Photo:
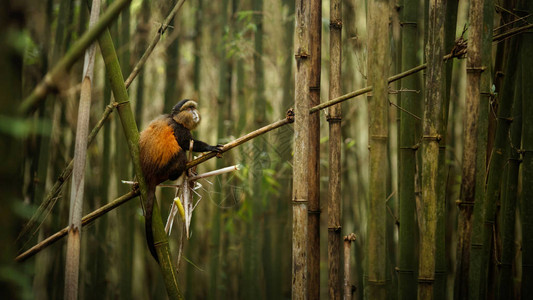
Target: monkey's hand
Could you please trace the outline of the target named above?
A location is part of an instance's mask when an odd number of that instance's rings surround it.
[[[216,157],[219,158],[223,157],[222,156],[222,152],[223,148],[224,145],[218,144],[215,146],[209,146],[209,148],[208,150],[216,153]]]

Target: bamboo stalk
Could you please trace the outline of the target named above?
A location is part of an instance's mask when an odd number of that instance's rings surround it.
[[[429,0],[429,7],[428,32],[426,50],[426,61],[428,65],[425,81],[425,102],[423,123],[422,154],[421,182],[422,194],[422,205],[419,216],[420,242],[418,286],[418,299],[431,299],[433,295],[433,289],[435,266],[436,236],[437,208],[437,187],[439,144],[441,134],[440,130],[442,121],[442,102],[444,97],[443,92],[443,64],[442,60],[444,49],[444,1],[440,0]]]
[[[294,138],[293,179],[292,210],[293,214],[292,225],[292,299],[308,299],[308,243],[307,239],[308,233],[308,201],[309,165],[307,160],[309,153],[309,97],[309,78],[310,63],[309,35],[310,9],[308,1],[295,1],[296,7],[296,19],[294,47],[296,64],[295,85],[295,103],[294,112],[297,117],[294,126],[295,133]]]
[[[493,86],[492,81],[492,46],[494,10],[494,0],[484,0],[482,44],[482,64],[485,71],[481,74],[480,91],[480,108],[478,122],[478,128],[476,162],[477,176],[476,174],[475,201],[473,215],[471,246],[470,254],[469,287],[469,292],[468,297],[473,300],[485,298],[486,290],[486,286],[480,286],[480,280],[482,269],[481,261],[483,217],[483,207],[486,189],[487,160],[489,117],[491,116],[489,108],[492,104],[492,94],[491,90]]]
[[[400,104],[406,111],[400,113],[399,154],[399,187],[398,185],[400,207],[399,212],[399,238],[398,293],[398,299],[407,300],[416,299],[416,225],[415,214],[416,210],[415,187],[417,140],[420,135],[420,121],[414,118],[406,112],[410,112],[416,115],[421,115],[421,93],[406,93],[401,95]],[[418,65],[419,61],[414,53],[419,51],[418,1],[405,0],[401,13],[402,31],[402,68],[407,68]],[[404,78],[401,82],[401,87],[405,89],[420,90],[421,75]]]
[[[455,297],[459,299],[468,298],[470,252],[472,228],[472,220],[473,206],[475,202],[477,142],[477,136],[479,112],[480,100],[480,80],[483,70],[481,56],[481,41],[483,21],[483,0],[472,0],[470,3],[468,57],[467,58],[467,75],[466,102],[464,122],[464,132],[462,174],[459,208],[457,258],[457,263],[455,281]]]
[[[367,231],[367,253],[368,277],[365,293],[369,299],[386,299],[387,295],[386,282],[387,275],[386,264],[387,258],[386,235],[386,220],[383,216],[387,215],[386,201],[387,197],[386,193],[388,162],[387,154],[388,136],[388,86],[387,77],[389,65],[389,17],[389,5],[387,1],[379,0],[369,1],[367,25],[369,32],[368,49],[373,49],[369,53],[367,61],[368,77],[368,84],[373,85],[373,93],[367,96],[369,104],[369,121],[370,177],[370,195]]]
[[[528,297],[533,294],[533,205],[532,201],[533,197],[533,115],[533,104],[530,97],[533,93],[533,88],[531,84],[531,78],[533,78],[533,37],[531,31],[521,35],[522,43],[521,48],[522,80],[522,97],[523,129],[523,141],[522,146],[523,152],[522,175],[522,197],[521,201],[522,217],[522,266],[521,293],[522,297]],[[526,20],[530,24],[532,21],[533,5],[532,1],[522,1],[517,11],[526,16],[528,16]]]
[[[328,260],[329,264],[328,281],[329,299],[341,299],[341,293],[340,263],[341,259],[340,249],[341,241],[341,138],[341,121],[342,117],[341,104],[337,104],[329,108],[327,119],[329,126],[329,155],[328,212]],[[342,49],[341,45],[342,37],[342,2],[338,0],[330,1],[330,72],[329,99],[337,98],[341,93],[341,65]],[[349,272],[349,249],[351,240],[345,237],[345,272]],[[347,295],[351,296],[351,284],[349,293],[346,293],[347,285],[349,282],[349,273],[345,274],[345,298]]]
[[[344,237],[344,293],[343,300],[351,300],[354,291],[354,287],[351,283],[351,273],[350,269],[351,251],[351,243],[356,240],[356,236],[354,233],[350,233],[350,234]]]
[[[144,202],[147,198],[147,190],[139,159],[139,134],[132,110],[130,105],[128,96],[112,40],[107,30],[99,40],[100,46],[109,77],[114,96],[118,103],[117,108],[129,149],[135,172],[141,192],[141,198]],[[167,236],[164,230],[163,222],[157,205],[154,205],[153,212],[152,229],[153,229],[155,248],[159,258],[159,263],[169,298],[181,298],[181,294],[178,286],[176,274],[170,257],[170,253]]]
[[[316,299],[320,298],[320,217],[321,213],[320,206],[320,114],[313,114],[309,116],[309,153],[307,159],[309,165],[308,170],[308,261],[308,295],[309,299]],[[320,105],[321,65],[321,46],[322,16],[322,0],[310,0],[310,7],[309,33],[310,43],[309,45],[310,51],[309,90],[309,106]]]
[[[86,49],[85,54],[84,67],[79,105],[77,126],[75,142],[73,175],[72,179],[70,199],[69,225],[65,269],[64,299],[78,299],[78,294],[79,270],[81,247],[81,225],[85,178],[85,170],[87,151],[87,141],[89,130],[89,122],[92,93],[92,83],[96,50],[96,45],[93,43]],[[98,21],[100,10],[100,0],[94,0],[91,11],[89,25],[89,30],[95,26]]]
[[[512,109],[514,97],[514,92],[517,72],[515,72],[518,62],[516,53],[519,48],[517,38],[512,37],[507,57],[504,82],[500,95],[496,132],[494,143],[491,152],[489,170],[486,186],[486,193],[484,203],[484,213],[482,235],[482,248],[480,262],[481,267],[479,288],[488,286],[487,285],[491,252],[493,248],[493,237],[496,218],[497,201],[500,197],[501,191],[501,180],[508,153],[508,138],[509,130],[512,120]]]
[[[509,144],[509,155],[506,180],[502,185],[503,192],[501,203],[501,231],[502,245],[501,262],[499,265],[500,271],[498,275],[498,299],[504,300],[515,298],[514,287],[513,262],[515,257],[515,238],[516,216],[516,204],[518,196],[518,192],[519,170],[521,162],[519,144],[521,146],[523,102],[522,88],[524,84],[529,84],[529,80],[523,80],[521,75],[517,82],[513,112]],[[521,74],[521,65],[517,71]]]
[[[19,108],[19,113],[25,113],[32,109],[51,91],[59,88],[59,84],[68,71],[77,60],[83,55],[86,48],[104,32],[109,24],[115,20],[118,15],[132,0],[118,0],[113,2],[101,16],[99,22],[90,30],[89,30],[78,39],[61,60],[44,76],[43,80],[39,83],[28,97],[24,99]]]

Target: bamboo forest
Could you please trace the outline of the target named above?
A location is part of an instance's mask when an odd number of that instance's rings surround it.
[[[532,0],[8,0],[0,2],[0,180],[2,199],[0,213],[0,299],[450,299],[533,299],[533,18]]]

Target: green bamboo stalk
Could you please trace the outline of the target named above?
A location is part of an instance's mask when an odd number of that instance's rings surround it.
[[[482,38],[482,65],[485,71],[481,74],[480,93],[480,107],[478,123],[478,127],[476,163],[477,175],[476,174],[475,201],[473,215],[472,234],[470,256],[469,289],[469,295],[470,299],[474,299],[485,298],[479,294],[484,294],[485,287],[480,286],[481,261],[482,239],[483,215],[483,207],[486,189],[487,161],[488,132],[489,122],[489,110],[492,98],[491,94],[492,82],[492,47],[494,4],[494,0],[484,0]]]
[[[524,117],[523,122],[523,142],[522,146],[523,150],[522,177],[522,223],[522,269],[521,292],[522,297],[527,297],[533,294],[533,255],[533,204],[531,200],[533,196],[533,156],[533,105],[531,98],[533,91],[531,83],[531,78],[533,78],[533,36],[531,31],[522,34],[522,47],[521,52],[522,74],[522,96],[528,98],[523,98],[522,111]],[[522,15],[527,16],[526,20],[527,24],[532,22],[533,3],[530,1],[522,1],[522,5],[518,7]]]
[[[448,267],[447,261],[452,252],[451,247],[447,247],[446,240],[446,233],[447,207],[446,203],[449,172],[450,169],[446,163],[447,157],[447,136],[448,118],[450,105],[452,78],[454,60],[445,60],[446,78],[445,97],[442,110],[443,120],[441,125],[442,139],[439,144],[439,160],[438,181],[439,183],[437,201],[437,217],[436,250],[434,297],[438,300],[443,300],[447,299],[447,283]],[[458,0],[446,1],[445,32],[445,52],[449,52],[454,47],[456,36],[457,17],[458,7]]]
[[[417,273],[416,250],[416,224],[415,215],[416,211],[415,184],[417,140],[420,135],[420,130],[415,130],[420,127],[420,121],[405,112],[411,112],[416,115],[421,115],[421,107],[422,98],[420,93],[402,93],[400,100],[400,105],[405,111],[400,112],[399,159],[399,200],[400,204],[399,215],[399,247],[398,288],[398,299],[416,299],[416,277]],[[402,68],[411,68],[420,64],[416,54],[419,50],[418,1],[405,0],[401,14],[402,29]],[[420,90],[421,75],[407,77],[401,81],[401,88],[409,90]]]
[[[135,227],[135,217],[138,206],[133,203],[129,203],[125,205],[122,213],[117,216],[121,225],[118,229],[120,233],[119,237],[119,241],[123,248],[120,257],[118,261],[119,267],[120,296],[126,299],[132,299],[132,293],[134,250],[134,238],[135,230],[131,230]],[[130,44],[132,40],[130,32],[130,8],[125,8],[120,16],[120,24],[115,24],[111,27],[118,27],[119,54],[121,70],[122,74],[130,74],[131,70],[130,59]],[[115,164],[116,178],[119,179],[128,178],[132,175],[131,166],[128,162],[128,157],[123,154],[127,151],[124,136],[121,131],[121,126],[116,126],[116,135],[115,142],[117,155],[114,160]],[[116,189],[120,195],[127,192],[128,187],[120,182],[120,180],[116,180]]]
[[[59,60],[55,66],[45,75],[42,81],[38,84],[30,95],[25,99],[24,99],[19,108],[19,113],[25,113],[32,109],[50,92],[59,87],[58,85],[72,66],[83,54],[85,50],[92,42],[96,40],[109,24],[115,20],[118,15],[132,0],[118,0],[113,2],[101,16],[99,21],[92,29],[88,31],[75,42],[64,57]]]
[[[308,261],[308,295],[309,299],[316,299],[320,297],[320,114],[309,115],[309,127],[308,184]],[[310,42],[309,97],[309,105],[314,106],[320,104],[321,64],[322,0],[310,0],[310,7],[309,34]],[[336,295],[340,297],[339,289],[340,285],[337,277],[337,291]],[[337,244],[340,245],[340,239]],[[336,269],[339,268],[337,264]]]
[[[504,83],[500,96],[496,133],[494,144],[491,152],[490,163],[488,173],[487,187],[484,204],[484,217],[482,233],[482,248],[480,265],[482,265],[480,283],[479,288],[487,286],[491,251],[493,248],[493,238],[496,215],[497,203],[501,193],[501,178],[508,153],[508,142],[509,130],[512,120],[512,110],[514,95],[514,85],[516,81],[517,52],[519,48],[518,42],[516,38],[512,38],[507,56]]]
[[[145,180],[140,166],[138,140],[139,142],[139,134],[132,110],[130,105],[128,96],[112,40],[110,34],[106,31],[99,39],[100,48],[102,53],[115,99],[117,102],[117,109],[127,141],[127,143],[132,160],[136,177],[138,181],[141,192],[141,198],[144,203],[147,198],[147,192]],[[169,298],[174,299],[181,298],[175,271],[171,261],[168,239],[164,229],[158,205],[154,205],[153,214],[152,226],[154,238],[154,245],[159,259],[159,263]]]
[[[445,2],[440,0],[429,0],[428,29],[426,51],[426,60],[428,67],[425,80],[425,102],[423,123],[422,151],[421,183],[422,195],[422,208],[418,219],[420,231],[420,263],[418,279],[418,299],[429,299],[433,297],[433,287],[435,271],[436,237],[437,207],[437,194],[438,188],[437,184],[438,172],[439,144],[442,134],[442,102],[444,98],[443,91],[444,67],[441,58],[444,53],[444,16],[443,11]]]
[[[469,282],[468,278],[469,274],[471,237],[472,231],[472,215],[475,198],[476,176],[477,138],[477,134],[480,100],[480,78],[483,71],[481,57],[481,41],[483,21],[483,0],[473,0],[470,2],[469,23],[469,36],[467,64],[467,78],[466,103],[464,121],[463,161],[462,168],[462,177],[459,207],[460,211],[459,215],[458,226],[457,263],[455,281],[455,297],[458,299],[466,298],[468,294]]]
[[[327,118],[329,125],[329,172],[328,195],[328,253],[329,271],[328,281],[329,299],[341,299],[341,284],[341,188],[341,123],[342,115],[341,104],[329,107]],[[342,35],[342,3],[340,0],[330,1],[330,73],[329,98],[332,99],[340,95],[342,91],[341,89]],[[349,294],[351,297],[351,290]]]
[[[386,266],[386,255],[387,251],[386,242],[386,218],[383,217],[387,215],[386,202],[387,196],[386,191],[387,179],[386,175],[388,168],[387,164],[388,124],[388,88],[387,77],[389,65],[389,20],[385,16],[389,16],[389,8],[388,1],[373,0],[369,2],[368,17],[367,21],[368,27],[368,48],[373,50],[369,52],[367,61],[368,77],[368,84],[373,86],[373,93],[367,97],[369,104],[369,121],[370,175],[370,197],[368,223],[367,244],[367,270],[368,278],[366,283],[365,292],[369,299],[385,299],[387,295],[386,282],[387,273]]]
[[[522,105],[524,98],[522,94],[522,85],[529,83],[522,80],[519,74],[520,79],[516,81],[515,100],[513,107],[513,112],[509,145],[509,156],[507,170],[507,175],[503,184],[502,198],[501,203],[501,227],[502,249],[500,264],[499,263],[500,271],[498,275],[498,299],[502,300],[515,298],[514,292],[514,285],[513,264],[515,256],[515,230],[516,204],[518,196],[518,191],[519,169],[521,161],[520,156],[520,150],[522,130]]]
[[[295,133],[294,137],[293,178],[292,210],[293,214],[292,224],[292,299],[307,299],[308,293],[308,269],[307,265],[308,259],[308,203],[309,165],[307,160],[309,153],[309,115],[308,111],[310,107],[309,100],[309,75],[311,63],[310,58],[311,54],[309,46],[310,36],[310,9],[308,1],[295,1],[296,7],[296,21],[294,47],[296,63],[295,86],[295,113],[296,117],[294,127]]]

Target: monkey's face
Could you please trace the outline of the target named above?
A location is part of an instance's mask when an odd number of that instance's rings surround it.
[[[201,120],[200,114],[197,109],[197,102],[189,100],[180,107],[177,113],[174,109],[172,116],[177,123],[181,124],[190,130],[194,130],[197,126]]]

